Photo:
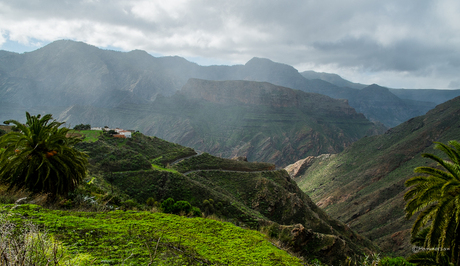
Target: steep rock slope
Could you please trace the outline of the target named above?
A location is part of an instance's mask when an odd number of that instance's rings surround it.
[[[456,98],[438,106],[423,116],[416,117],[396,127],[389,130],[383,135],[367,137],[356,142],[339,154],[317,158],[300,177],[294,177],[300,187],[322,208],[330,215],[337,218],[346,223],[353,229],[373,240],[386,252],[393,252],[399,255],[406,255],[410,254],[409,232],[413,221],[407,221],[404,217],[404,203],[403,196],[406,190],[404,183],[408,178],[414,176],[413,169],[418,166],[426,165],[435,166],[430,160],[421,157],[421,153],[438,153],[433,148],[433,141],[446,142],[450,140],[458,140],[460,133],[460,97]]]
[[[364,136],[383,132],[384,128],[369,121],[361,114],[356,113],[344,100],[336,100],[323,95],[302,92],[262,82],[244,81],[212,81],[191,79],[180,92],[171,97],[159,97],[150,105],[123,106],[109,112],[104,109],[87,109],[76,107],[70,109],[60,118],[74,124],[81,123],[73,118],[83,114],[91,124],[123,120],[126,127],[138,129],[148,135],[152,135],[216,155],[224,157],[246,156],[250,161],[264,161],[283,166],[302,157],[327,153],[337,153],[353,142]]]

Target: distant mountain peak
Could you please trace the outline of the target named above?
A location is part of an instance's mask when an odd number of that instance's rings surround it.
[[[302,76],[309,80],[318,79],[331,83],[339,87],[346,87],[354,89],[362,89],[367,86],[367,85],[356,83],[351,82],[341,77],[340,75],[332,73],[320,72],[316,72],[312,70],[308,70],[300,73]]]
[[[254,57],[248,61],[245,65],[257,64],[264,63],[276,63],[271,60],[270,59],[257,57]]]
[[[389,91],[389,89],[385,87],[383,87],[379,85],[374,83],[375,84],[372,84],[362,89],[365,90],[382,90]]]

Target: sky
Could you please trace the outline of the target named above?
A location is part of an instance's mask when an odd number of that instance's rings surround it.
[[[460,89],[460,1],[456,0],[377,0],[316,0],[169,0],[0,0],[0,49],[21,53],[35,50],[56,40],[67,39],[84,42],[105,49],[128,51],[141,48],[154,56],[180,56],[202,65],[225,65],[244,64],[254,57],[268,58],[273,61],[290,65],[300,71],[313,70],[319,72],[335,73],[350,81],[367,84],[373,83],[394,88],[417,88]]]

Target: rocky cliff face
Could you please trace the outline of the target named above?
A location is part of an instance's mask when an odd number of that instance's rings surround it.
[[[150,125],[146,133],[224,157],[245,156],[251,161],[266,161],[282,166],[305,155],[318,155],[322,153],[336,153],[364,135],[380,132],[384,129],[370,122],[361,114],[357,113],[342,100],[336,100],[323,95],[302,92],[262,82],[238,81],[211,81],[192,79],[172,98],[162,98],[155,102],[151,111],[162,115],[151,115]]]
[[[231,81],[211,82],[206,80],[190,79],[179,92],[189,98],[200,99],[219,104],[229,105],[231,104],[262,105],[276,108],[287,107],[299,107],[299,95],[294,90],[264,82],[236,81]]]

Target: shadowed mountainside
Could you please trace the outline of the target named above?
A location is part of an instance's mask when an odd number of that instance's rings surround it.
[[[78,116],[85,118],[90,124],[102,124],[106,122],[113,126],[120,126],[109,121],[123,121],[123,127],[136,128],[148,135],[155,136],[219,156],[226,157],[245,156],[251,161],[263,161],[274,163],[278,166],[284,166],[305,156],[326,153],[337,153],[353,142],[366,135],[371,135],[384,132],[385,128],[371,122],[348,105],[345,100],[337,100],[323,95],[303,92],[263,82],[243,81],[214,81],[190,79],[181,91],[170,97],[159,97],[150,105],[126,105],[114,109],[74,107],[65,112],[65,116],[60,115],[59,119],[68,121],[74,124],[81,123],[73,119]]]
[[[288,170],[302,189],[322,208],[329,214],[348,224],[353,229],[369,238],[379,245],[384,252],[393,252],[398,255],[410,255],[410,231],[413,221],[407,221],[404,217],[404,203],[403,196],[406,190],[404,182],[414,175],[413,171],[415,167],[424,165],[436,167],[431,160],[420,157],[422,153],[439,154],[434,148],[434,141],[445,143],[450,140],[458,140],[460,133],[460,96],[436,107],[423,116],[416,117],[388,131],[382,135],[363,138],[356,142],[339,154],[329,156],[311,157],[295,166],[290,166]]]

